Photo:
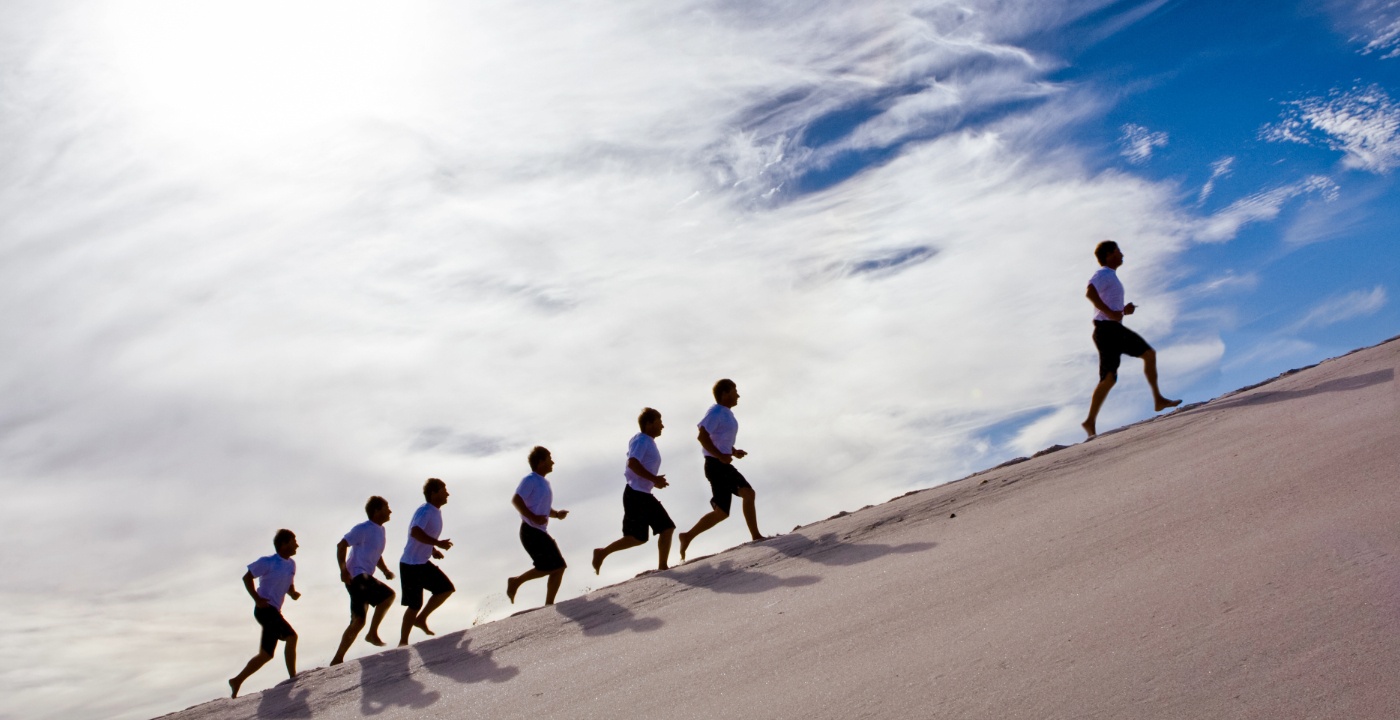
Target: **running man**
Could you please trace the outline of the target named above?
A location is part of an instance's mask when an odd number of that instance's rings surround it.
[[[438,478],[429,478],[422,489],[426,502],[417,509],[411,521],[408,538],[400,563],[401,584],[403,592],[401,604],[405,606],[399,647],[408,646],[411,630],[416,627],[431,637],[436,634],[427,626],[427,619],[455,590],[453,583],[431,560],[444,558],[442,551],[452,548],[451,540],[439,540],[442,528],[441,507],[447,502],[449,495],[445,483]],[[424,607],[423,594],[425,590],[432,594]]]
[[[364,507],[368,519],[354,526],[337,545],[337,557],[341,579],[349,593],[351,618],[331,665],[340,665],[358,633],[365,625],[368,605],[375,606],[375,612],[365,639],[370,644],[383,647],[385,643],[378,635],[380,624],[392,605],[396,595],[393,590],[373,577],[376,567],[389,581],[395,577],[385,564],[381,556],[386,544],[384,525],[390,518],[392,512],[387,501],[379,496],[372,496]]]
[[[567,566],[555,541],[547,531],[549,518],[564,519],[568,514],[567,510],[552,509],[552,486],[545,477],[552,471],[554,464],[550,453],[545,447],[535,446],[527,457],[532,472],[520,481],[511,502],[522,518],[519,536],[521,543],[532,560],[533,568],[518,576],[508,578],[507,595],[512,605],[520,585],[534,579],[548,577],[546,601],[545,605],[553,605]]]
[[[743,499],[743,513],[753,541],[765,539],[758,529],[755,504],[755,491],[740,472],[732,466],[732,461],[746,456],[746,452],[734,446],[738,430],[738,423],[732,411],[740,397],[735,382],[729,379],[721,379],[712,387],[716,404],[710,408],[699,424],[698,440],[704,455],[704,473],[712,488],[711,511],[700,518],[691,530],[679,534],[679,557],[684,561],[688,547],[698,535],[729,517],[733,495]]]
[[[255,602],[254,617],[262,628],[259,653],[248,661],[244,669],[229,681],[232,697],[236,698],[243,682],[274,657],[278,641],[285,641],[284,653],[289,678],[296,678],[295,668],[297,635],[281,614],[281,608],[285,595],[297,601],[301,595],[294,587],[295,563],[291,558],[297,553],[298,545],[294,532],[281,528],[274,537],[275,554],[260,558],[249,565],[242,580],[248,593]],[[259,580],[255,590],[254,579]]]
[[[624,516],[622,526],[623,536],[606,547],[593,550],[592,564],[597,575],[606,558],[614,552],[644,544],[648,538],[648,528],[657,534],[660,570],[667,570],[670,546],[675,525],[665,509],[652,493],[654,488],[665,488],[668,484],[665,476],[657,474],[660,468],[661,457],[655,441],[664,428],[659,411],[648,407],[644,409],[638,418],[640,430],[629,442],[624,476],[627,482],[623,496]]]
[[[1144,372],[1153,394],[1156,412],[1178,406],[1181,401],[1166,399],[1158,389],[1155,352],[1142,337],[1122,325],[1123,316],[1134,314],[1135,306],[1131,303],[1124,304],[1125,292],[1115,270],[1123,264],[1124,256],[1115,241],[1105,240],[1096,246],[1095,255],[1102,267],[1092,276],[1085,295],[1096,309],[1093,338],[1100,355],[1099,382],[1093,392],[1088,417],[1082,425],[1090,439],[1096,436],[1096,419],[1101,406],[1116,382],[1122,354],[1141,357],[1144,363]]]

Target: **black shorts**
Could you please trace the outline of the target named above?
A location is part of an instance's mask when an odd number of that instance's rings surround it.
[[[255,608],[254,617],[261,626],[260,650],[264,653],[270,655],[274,654],[278,641],[287,640],[296,636],[295,631],[283,617],[279,609],[269,605]]]
[[[623,534],[644,542],[648,539],[648,528],[658,534],[675,528],[675,524],[663,506],[652,494],[638,491],[627,485],[623,496],[624,514],[622,529]]]
[[[718,459],[706,455],[704,467],[705,475],[712,488],[712,497],[711,502],[714,508],[728,515],[730,513],[732,497],[742,489],[751,489],[751,486],[740,472],[731,464],[727,464]]]
[[[534,569],[543,572],[550,572],[567,567],[555,540],[546,532],[522,523],[519,534],[521,543],[531,558]]]
[[[372,576],[365,574],[355,576],[346,586],[350,599],[350,611],[352,616],[362,620],[366,618],[367,606],[377,606],[394,596],[393,590]]]
[[[1121,355],[1125,354],[1135,357],[1140,357],[1152,348],[1142,337],[1118,322],[1105,320],[1096,320],[1093,339],[1100,355],[1100,381],[1111,375],[1116,376],[1121,360]]]
[[[433,595],[454,591],[455,587],[448,577],[432,561],[421,564],[408,564],[400,562],[401,582],[403,594],[401,605],[417,610],[423,606],[423,594],[425,590]]]

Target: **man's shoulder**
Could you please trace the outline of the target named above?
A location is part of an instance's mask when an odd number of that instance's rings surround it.
[[[732,418],[733,414],[732,410],[718,403],[716,403],[707,411],[702,422],[714,418]]]
[[[1116,280],[1116,271],[1112,268],[1106,266],[1102,266],[1094,273],[1090,280],[1091,283],[1097,282],[1109,278]]]

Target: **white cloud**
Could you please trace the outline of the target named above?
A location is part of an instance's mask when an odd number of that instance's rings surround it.
[[[1380,53],[1385,60],[1400,57],[1400,3],[1395,0],[1330,0],[1328,8],[1342,29],[1350,35],[1352,41],[1362,44],[1360,52],[1364,54]]]
[[[1137,164],[1145,163],[1152,155],[1156,148],[1165,147],[1168,143],[1168,134],[1164,132],[1153,132],[1143,126],[1135,124],[1126,124],[1121,127],[1122,133],[1120,138],[1121,154],[1132,163]]]
[[[1360,290],[1327,299],[1318,304],[1290,327],[1292,332],[1325,327],[1351,319],[1372,314],[1384,307],[1388,300],[1384,287],[1378,285],[1370,290]]]
[[[1252,195],[1237,201],[1220,211],[1197,222],[1193,236],[1197,240],[1203,242],[1223,242],[1232,239],[1244,225],[1273,219],[1277,217],[1286,203],[1300,196],[1317,195],[1327,202],[1335,201],[1339,193],[1339,189],[1335,182],[1325,176],[1311,176],[1298,182]]]
[[[1198,196],[1197,205],[1201,204],[1213,194],[1215,182],[1219,179],[1232,175],[1235,156],[1227,156],[1211,164],[1212,171],[1210,177],[1203,185]]]
[[[1260,138],[1273,142],[1290,142],[1327,147],[1344,153],[1343,167],[1378,173],[1388,172],[1400,163],[1400,108],[1380,86],[1372,85],[1367,87],[1333,91],[1327,95],[1286,103],[1290,108],[1279,122],[1264,127],[1260,132]]]

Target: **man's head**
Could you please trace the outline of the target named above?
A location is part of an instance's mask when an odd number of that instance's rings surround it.
[[[647,407],[641,413],[638,418],[639,427],[642,432],[654,438],[659,436],[664,426],[661,419],[661,414],[653,408]]]
[[[531,451],[528,457],[528,461],[532,471],[543,476],[552,471],[554,465],[550,451],[542,446],[536,446]]]
[[[286,528],[278,530],[274,537],[274,547],[277,553],[283,557],[288,558],[296,554],[298,546],[295,534]]]
[[[738,403],[739,396],[735,382],[726,378],[716,382],[713,389],[713,394],[716,402],[725,407],[732,408]]]
[[[387,500],[380,496],[375,495],[369,498],[366,504],[365,509],[366,514],[369,519],[377,524],[382,525],[388,521],[391,513]]]
[[[436,478],[430,478],[425,483],[423,490],[425,500],[436,507],[440,507],[446,503],[449,495],[444,481]]]
[[[1119,247],[1115,241],[1110,240],[1106,240],[1099,243],[1096,247],[1094,252],[1097,259],[1101,266],[1109,267],[1115,269],[1122,264],[1123,256]]]

